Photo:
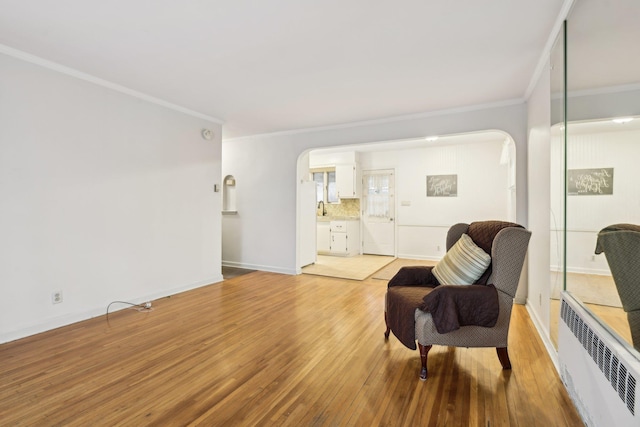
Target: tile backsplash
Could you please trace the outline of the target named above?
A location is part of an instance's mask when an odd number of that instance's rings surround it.
[[[336,203],[326,204],[325,207],[328,216],[360,217],[360,199],[341,199],[340,203]],[[320,209],[318,209],[318,214],[321,215]]]

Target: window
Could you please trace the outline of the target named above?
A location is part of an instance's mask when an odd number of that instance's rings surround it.
[[[393,175],[393,171],[373,171],[365,174],[364,179],[366,189],[363,195],[365,210],[366,215],[371,219],[383,220],[388,221],[392,216],[392,211],[393,207],[392,202],[393,192],[391,186]]]
[[[313,181],[316,183],[316,198],[318,202],[322,201],[325,203],[338,203],[339,201],[337,195],[336,182],[335,177],[336,177],[334,168],[328,168],[324,169],[313,169],[311,172]]]

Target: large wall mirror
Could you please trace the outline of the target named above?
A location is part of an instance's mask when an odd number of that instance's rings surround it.
[[[553,46],[550,57],[551,117],[552,127],[551,131],[550,158],[550,245],[550,281],[551,285],[550,294],[550,339],[557,350],[558,346],[558,321],[560,317],[560,293],[564,288],[565,278],[563,264],[564,255],[563,251],[564,229],[564,212],[565,200],[563,188],[564,172],[564,156],[566,127],[565,118],[566,103],[565,92],[566,75],[565,70],[565,34],[566,28],[564,24]]]
[[[563,46],[566,52],[564,66],[566,89],[563,96],[557,96],[558,86],[555,66],[552,72],[552,117],[551,164],[551,201],[552,211],[551,234],[552,298],[560,285],[573,295],[640,358],[640,243],[640,25],[636,22],[640,14],[640,0],[576,0],[566,22],[566,38],[552,53],[552,64]],[[563,266],[554,270],[554,258]],[[561,116],[565,100],[566,116]]]

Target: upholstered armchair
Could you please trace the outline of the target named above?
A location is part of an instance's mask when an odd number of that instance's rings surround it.
[[[408,348],[415,349],[417,339],[422,364],[420,377],[424,381],[427,377],[427,356],[433,345],[468,347],[495,347],[503,369],[511,369],[511,364],[507,350],[509,326],[513,302],[517,289],[531,233],[518,224],[501,221],[484,221],[468,224],[457,224],[448,229],[445,256],[435,267],[425,266],[403,267],[389,282],[385,300],[386,340],[391,332]]]
[[[640,226],[632,224],[615,224],[604,228],[599,232],[595,252],[597,254],[604,252],[624,310],[627,314],[633,344],[634,348],[640,350]]]

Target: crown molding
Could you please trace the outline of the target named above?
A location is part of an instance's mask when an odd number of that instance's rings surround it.
[[[0,53],[27,62],[79,79],[130,96],[191,116],[211,122],[216,124],[223,125],[224,121],[181,106],[123,86],[94,76],[66,66],[42,58],[8,46],[0,44]]]

